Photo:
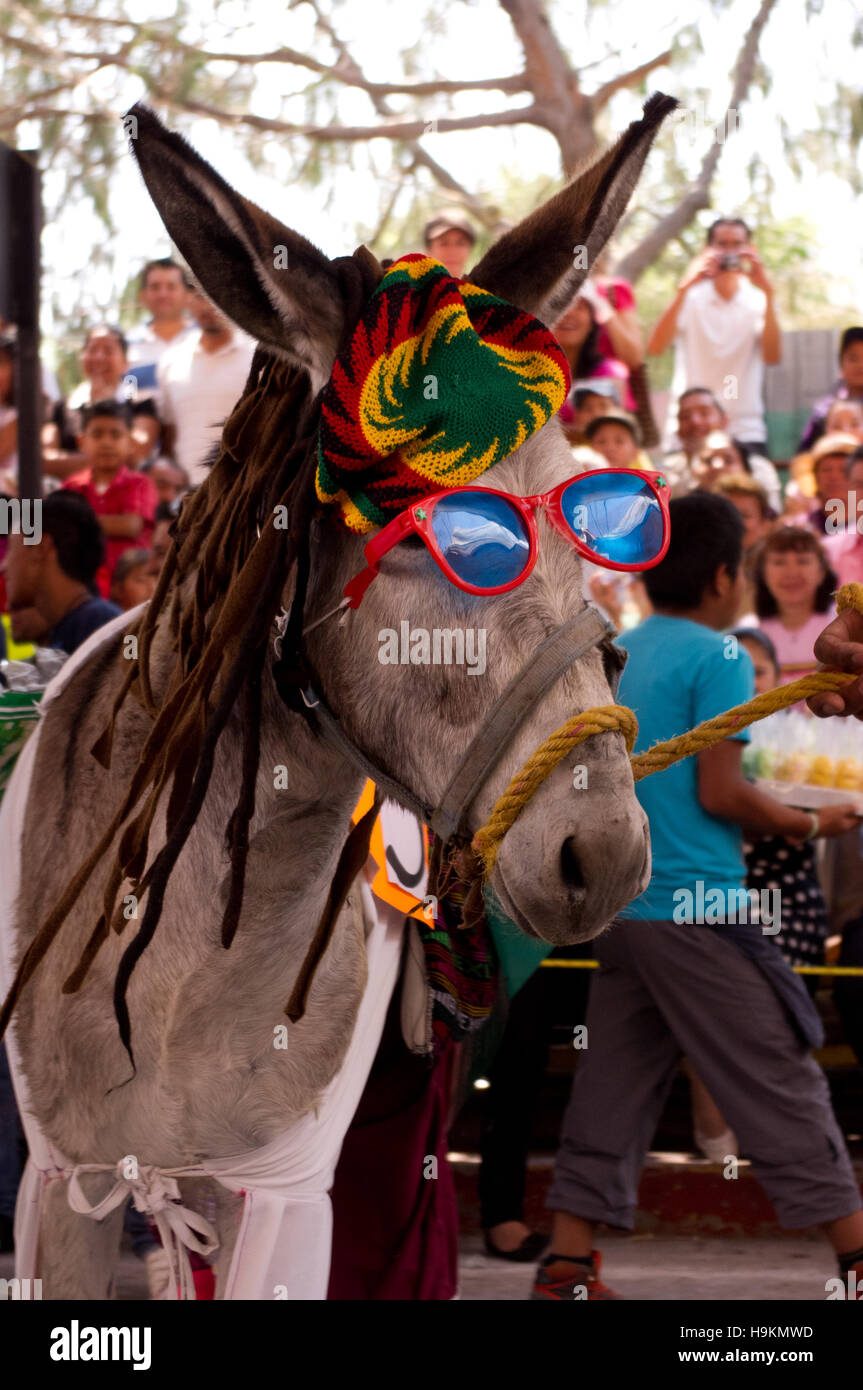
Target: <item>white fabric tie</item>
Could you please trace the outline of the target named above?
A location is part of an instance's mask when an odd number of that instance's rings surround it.
[[[192,1250],[202,1256],[209,1256],[219,1247],[218,1233],[205,1218],[181,1203],[177,1177],[207,1176],[202,1168],[192,1167],[163,1170],[153,1165],[136,1166],[136,1177],[125,1177],[123,1170],[129,1159],[122,1159],[116,1165],[78,1164],[69,1175],[68,1200],[73,1211],[100,1221],[131,1197],[137,1210],[152,1217],[171,1264],[172,1276],[170,1297],[193,1301],[196,1297],[192,1270],[187,1251]],[[91,1205],[83,1191],[80,1180],[82,1173],[115,1173],[116,1181],[103,1200]]]

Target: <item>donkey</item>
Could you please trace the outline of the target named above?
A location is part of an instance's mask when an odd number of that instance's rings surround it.
[[[114,1165],[124,1154],[166,1170],[266,1146],[310,1113],[342,1065],[366,985],[365,928],[352,890],[316,973],[302,1020],[286,1024],[284,1008],[322,913],[364,776],[279,697],[267,660],[262,661],[256,707],[237,700],[218,742],[205,798],[165,890],[160,927],[131,977],[128,994],[135,1060],[132,1079],[112,1006],[114,982],[127,938],[105,930],[82,988],[66,992],[101,910],[105,873],[93,872],[18,1002],[13,1028],[33,1114],[48,1139],[74,1164]],[[540,555],[530,579],[502,597],[473,597],[448,584],[422,546],[403,543],[392,552],[363,604],[344,621],[313,622],[337,606],[348,579],[363,567],[362,541],[327,515],[313,521],[306,592],[304,652],[346,734],[369,759],[423,801],[434,805],[495,698],[550,633],[584,607],[579,560],[562,539],[540,519]],[[187,143],[139,106],[134,154],[166,227],[208,294],[308,395],[294,428],[314,428],[315,399],[360,308],[338,263],[233,190]],[[40,726],[22,824],[5,828],[20,839],[21,889],[13,919],[19,959],[118,807],[169,691],[177,639],[206,586],[194,563],[173,578],[150,642],[148,691],[121,702],[130,667],[119,626],[85,658],[50,703]],[[577,791],[565,762],[544,783],[501,844],[491,884],[504,910],[525,932],[558,945],[595,937],[649,881],[649,841],[621,734],[607,734],[579,748],[588,784]],[[617,144],[491,248],[470,276],[476,284],[551,323],[571,299],[625,208],[659,124],[675,102],[657,95]],[[65,1182],[45,1188],[38,1268],[46,1298],[97,1299],[106,1297],[119,1241],[122,1205],[97,1224],[70,1209]],[[565,672],[514,735],[471,806],[471,829],[481,826],[512,775],[543,739],[576,711],[612,702],[607,654],[595,645]],[[485,677],[471,679],[466,666],[381,665],[379,634],[405,619],[423,629],[486,628]],[[218,926],[230,888],[224,830],[241,780],[250,717],[261,739],[241,910],[231,951],[223,949]],[[524,495],[546,491],[573,474],[573,460],[555,418],[484,477],[482,483]],[[235,1202],[218,1206],[218,1298],[239,1220]],[[110,769],[91,753],[115,710]],[[152,847],[164,846],[171,812],[160,807],[150,830]],[[373,286],[382,272],[362,247],[351,258]],[[286,609],[298,580],[295,567],[275,578]],[[274,1027],[287,1024],[288,1047],[273,1048]],[[214,508],[218,469],[203,486]]]

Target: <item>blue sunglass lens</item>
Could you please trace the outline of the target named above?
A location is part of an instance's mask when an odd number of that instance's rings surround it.
[[[527,566],[530,553],[530,540],[527,524],[519,511],[506,499],[491,493],[464,491],[442,498],[436,503],[432,516],[432,527],[437,544],[445,559],[459,579],[480,589],[493,589],[506,585],[519,577]]]
[[[656,559],[662,548],[664,533],[663,515],[659,501],[647,482],[635,475],[609,472],[574,480],[562,495],[561,506],[564,517],[578,539],[595,553],[613,564],[627,565],[644,564]]]

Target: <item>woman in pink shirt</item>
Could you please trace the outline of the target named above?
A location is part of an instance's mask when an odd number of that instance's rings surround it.
[[[835,615],[833,595],[837,586],[837,577],[827,560],[824,549],[815,535],[802,527],[783,526],[768,535],[758,548],[754,561],[755,605],[761,628],[771,639],[776,649],[782,683],[789,683],[814,671],[818,665],[814,652],[814,644],[824,627]]]

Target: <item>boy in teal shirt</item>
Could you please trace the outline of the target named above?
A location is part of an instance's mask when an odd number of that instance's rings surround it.
[[[856,1179],[830,1103],[825,1077],[808,1049],[818,1041],[820,1024],[806,992],[757,917],[739,911],[745,875],[741,834],[781,834],[793,839],[841,833],[856,823],[853,806],[831,807],[814,816],[768,797],[742,776],[743,733],[638,783],[636,792],[650,822],[653,864],[649,887],[596,943],[600,968],[593,982],[587,1020],[588,1043],[574,1080],[547,1206],[555,1213],[551,1251],[538,1270],[533,1299],[616,1298],[599,1279],[599,1253],[592,1248],[595,1223],[632,1228],[641,1168],[680,1059],[687,1056],[735,1132],[785,1226],[795,1229],[821,1223],[838,1256],[841,1275],[863,1275],[863,1213]],[[742,521],[723,497],[697,493],[671,503],[672,539],[666,559],[643,576],[655,613],[620,641],[631,654],[620,685],[620,702],[633,708],[639,722],[638,752],[746,700],[754,693],[749,655],[721,631],[733,622],[742,591]],[[705,912],[704,902],[728,904],[728,910]]]

